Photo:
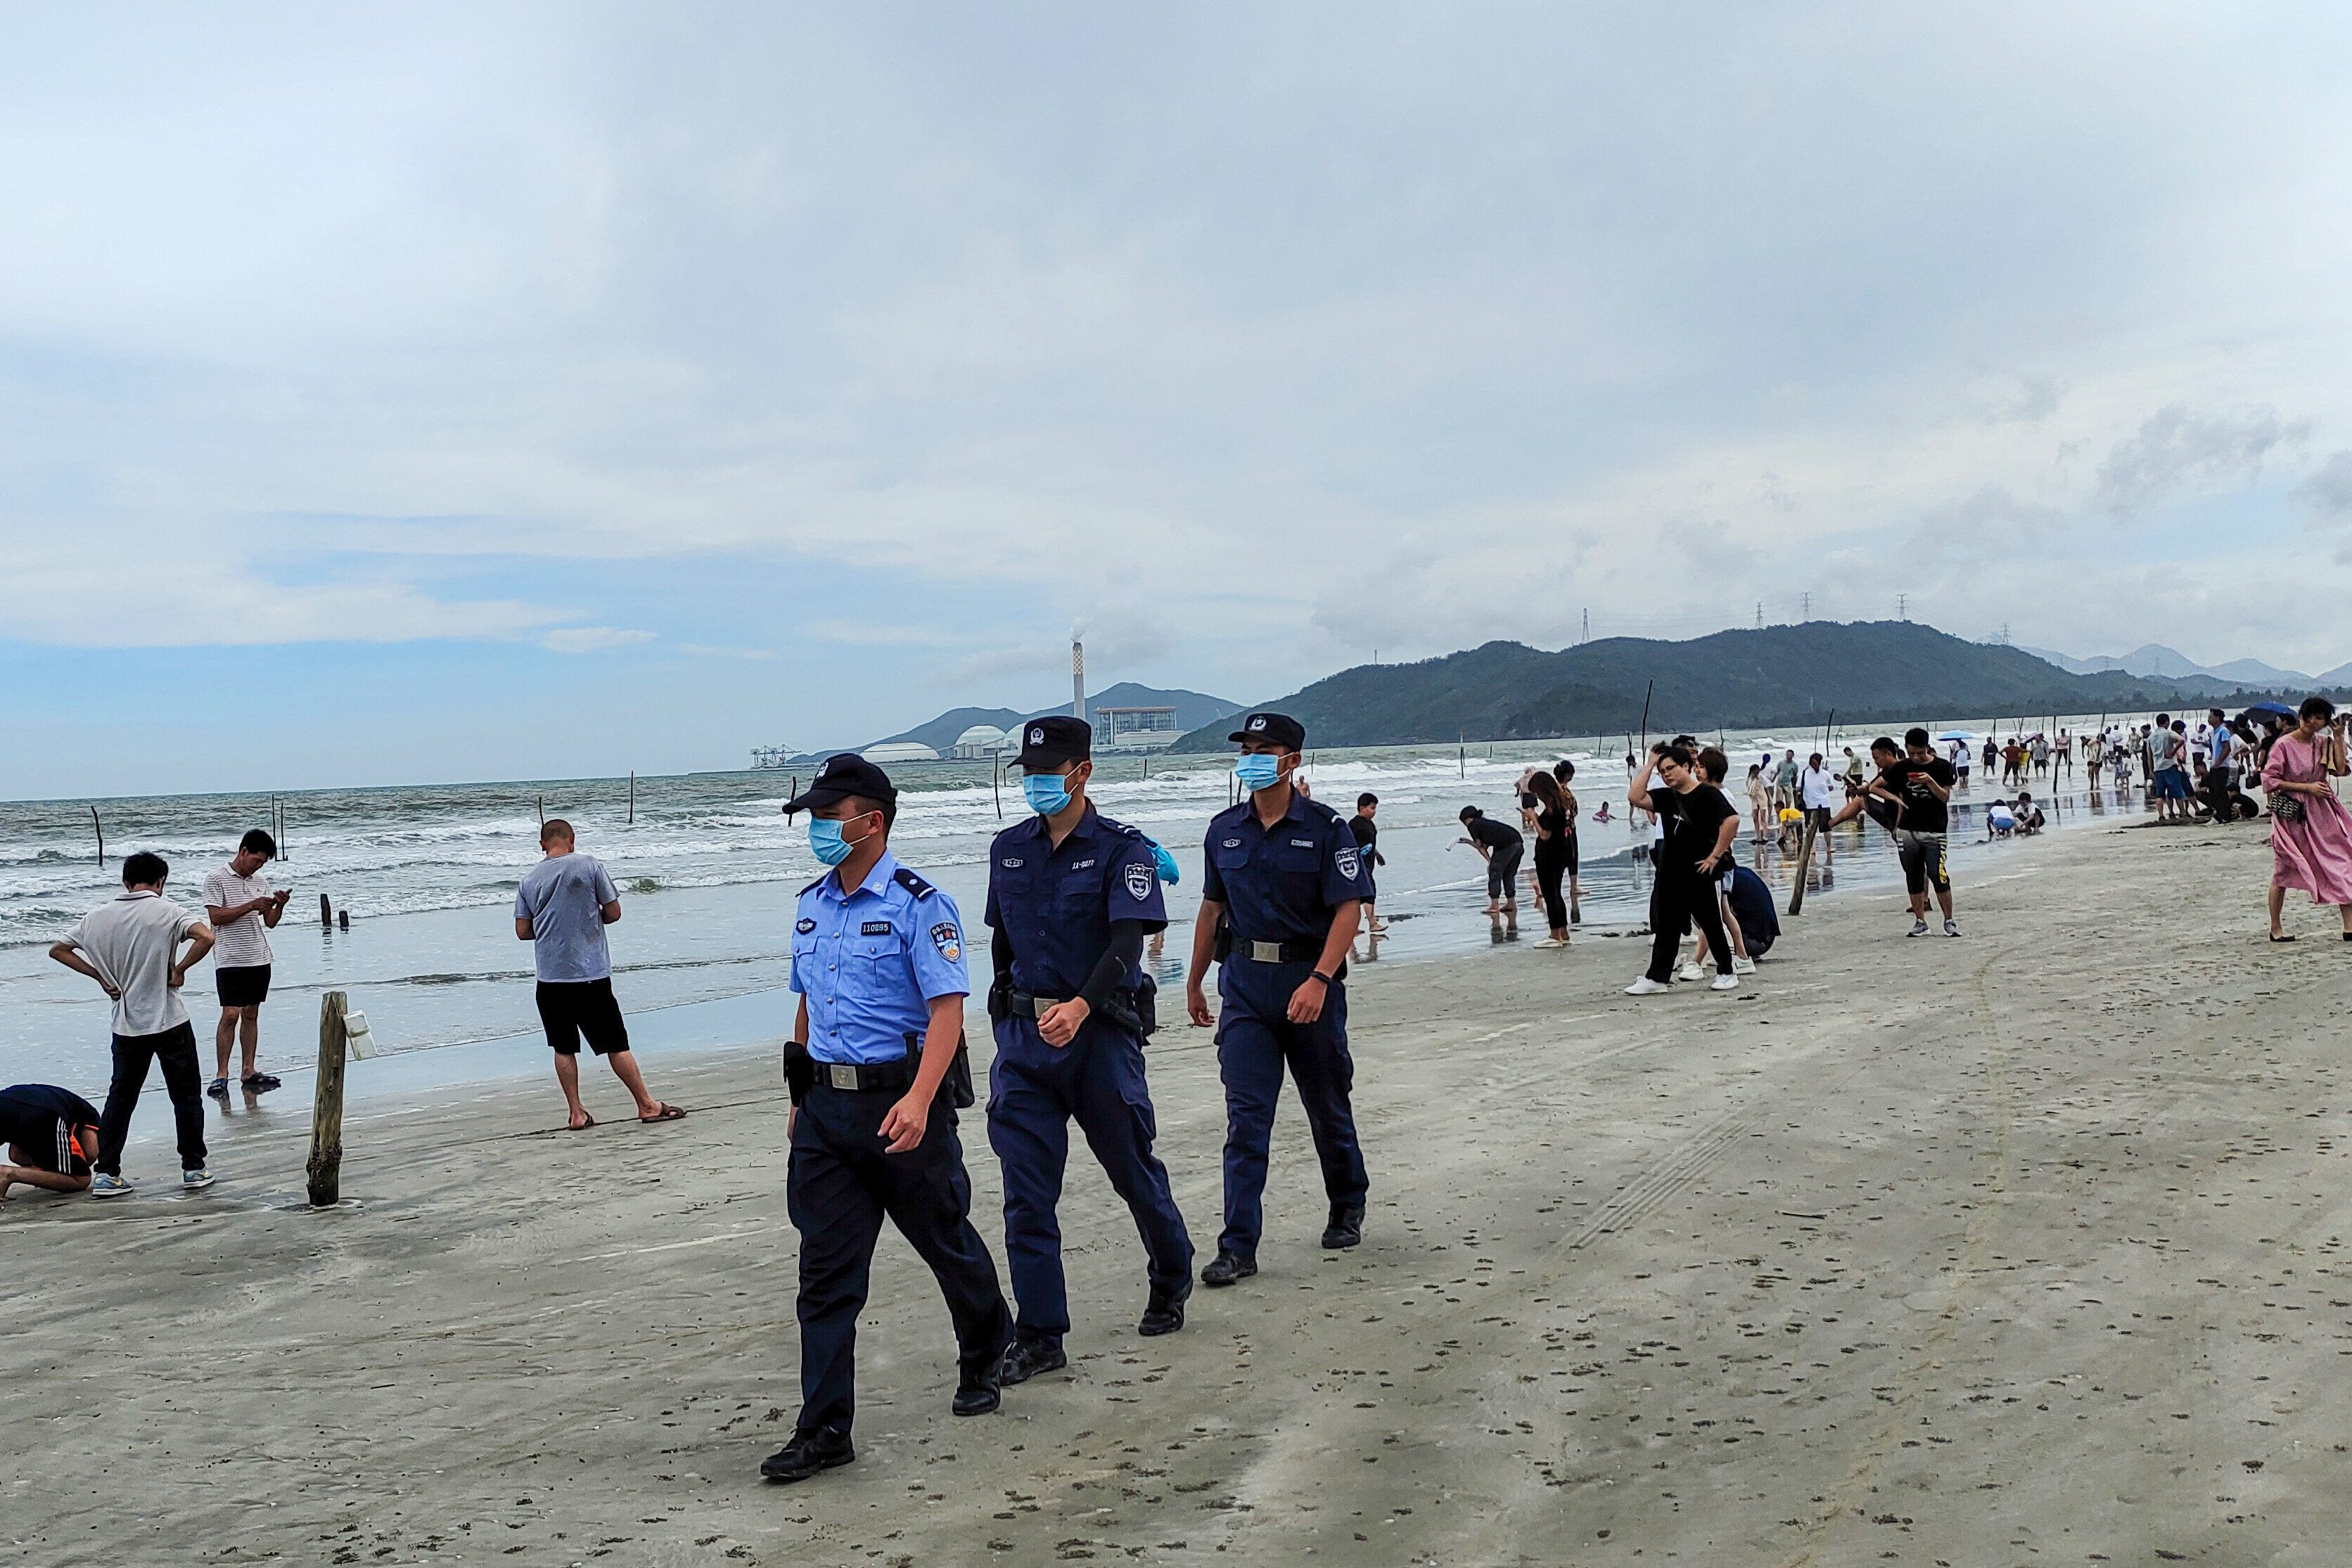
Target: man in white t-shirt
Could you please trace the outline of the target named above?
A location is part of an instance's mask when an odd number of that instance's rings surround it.
[[[99,1198],[124,1196],[133,1189],[120,1173],[130,1123],[152,1064],[161,1062],[174,1113],[184,1189],[209,1186],[200,1071],[193,1030],[179,994],[188,968],[204,958],[215,944],[214,933],[199,915],[162,897],[169,869],[162,857],[142,851],[123,862],[124,894],[91,912],[49,950],[53,959],[96,981],[112,1000],[112,1079],[100,1124],[100,1144],[90,1190]],[[182,942],[189,944],[185,957],[178,956]]]
[[[1817,831],[1815,850],[1824,868],[1832,862],[1832,848],[1826,829],[1832,812],[1843,803],[1844,796],[1836,774],[1825,767],[1823,755],[1817,751],[1811,754],[1806,768],[1799,774],[1798,788],[1805,823]]]
[[[291,894],[273,888],[260,873],[276,853],[275,841],[266,831],[256,829],[247,831],[232,862],[208,874],[203,888],[207,917],[216,935],[214,960],[220,1014],[215,1035],[217,1076],[206,1092],[226,1101],[228,1091],[227,1072],[232,1051],[241,1034],[243,1045],[242,1086],[251,1094],[279,1087],[278,1078],[257,1071],[258,1012],[269,988],[273,955],[265,932],[277,926]]]

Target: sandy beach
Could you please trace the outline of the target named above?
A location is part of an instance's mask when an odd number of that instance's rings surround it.
[[[2334,1563],[2352,1457],[2352,1286],[2343,1251],[2352,1125],[2336,1000],[2352,964],[2331,915],[2292,903],[2295,945],[2263,942],[2262,827],[2083,831],[2011,844],[1959,885],[1964,940],[1906,940],[1896,892],[1818,898],[1740,994],[1625,998],[1641,944],[1588,933],[1564,956],[1514,950],[1360,968],[1351,1008],[1372,1207],[1360,1251],[1319,1251],[1322,1203],[1303,1122],[1286,1102],[1257,1279],[1195,1297],[1181,1335],[1139,1339],[1142,1259],[1127,1214],[1080,1155],[1063,1207],[1075,1318],[1071,1371],[1008,1391],[1001,1416],[953,1419],[951,1338],[936,1287],[895,1232],[886,1232],[860,1344],[859,1463],[790,1489],[757,1479],[797,1408],[793,1234],[783,1206],[784,1099],[765,1050],[665,1065],[658,1091],[696,1112],[684,1124],[563,1134],[552,1082],[498,1087],[428,1111],[373,1100],[353,1108],[340,1210],[303,1207],[299,1109],[218,1145],[211,1193],[163,1194],[163,1145],[133,1150],[142,1196],[112,1205],[26,1193],[0,1208],[11,1403],[0,1562],[652,1564],[1275,1561],[1354,1563]],[[1198,1244],[1217,1230],[1222,1102],[1207,1036],[1172,1028],[1150,1054],[1165,1156]],[[977,1113],[964,1118],[982,1228],[1003,1265],[997,1171]],[[601,1072],[591,1104],[618,1119],[625,1104]]]

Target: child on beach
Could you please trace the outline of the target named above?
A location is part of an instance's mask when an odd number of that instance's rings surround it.
[[[516,936],[533,943],[537,1004],[574,1132],[597,1125],[580,1098],[577,1056],[582,1035],[633,1096],[641,1123],[679,1120],[687,1112],[650,1097],[630,1048],[625,1024],[612,988],[610,951],[604,928],[622,917],[617,891],[600,861],[576,852],[574,831],[563,819],[549,819],[542,826],[541,842],[545,857],[520,881],[514,907]]]
[[[192,1026],[179,993],[188,969],[209,954],[215,937],[202,917],[162,896],[170,869],[162,857],[142,851],[122,862],[123,894],[87,915],[49,950],[53,959],[97,982],[112,1001],[112,1079],[100,1123],[100,1140],[90,1188],[96,1197],[121,1197],[134,1190],[120,1171],[131,1121],[151,1066],[160,1061],[173,1110],[184,1189],[200,1189],[213,1184],[206,1164],[201,1073]]]

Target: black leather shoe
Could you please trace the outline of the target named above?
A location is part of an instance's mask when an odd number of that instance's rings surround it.
[[[1321,1246],[1327,1249],[1339,1249],[1356,1247],[1360,1243],[1364,1209],[1361,1205],[1333,1204],[1330,1210],[1329,1220],[1321,1238]]]
[[[1244,1259],[1222,1249],[1213,1261],[1201,1271],[1201,1283],[1213,1288],[1228,1287],[1240,1280],[1253,1276],[1258,1271],[1254,1259]]]
[[[1012,1385],[1024,1382],[1034,1376],[1066,1367],[1067,1362],[1060,1339],[1025,1339],[1017,1337],[1007,1346],[996,1373],[996,1380],[1002,1385]]]
[[[952,1413],[959,1417],[992,1413],[1001,1406],[1001,1389],[995,1364],[978,1370],[965,1369],[961,1374],[959,1386],[951,1404]]]
[[[760,1469],[763,1479],[782,1482],[796,1482],[825,1469],[853,1463],[856,1456],[850,1435],[820,1429],[796,1433],[782,1449],[763,1461]]]
[[[1153,1287],[1145,1311],[1138,1325],[1139,1333],[1147,1337],[1164,1335],[1182,1329],[1185,1320],[1184,1305],[1192,1292],[1192,1285],[1189,1278],[1173,1291]]]

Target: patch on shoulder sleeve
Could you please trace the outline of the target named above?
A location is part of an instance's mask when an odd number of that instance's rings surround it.
[[[1351,881],[1358,878],[1360,872],[1360,857],[1358,850],[1353,847],[1343,847],[1337,851],[1335,857],[1337,868],[1342,876]]]
[[[950,922],[942,922],[930,926],[929,936],[941,956],[950,962],[958,961],[961,957],[961,935],[957,925]]]
[[[1126,889],[1136,901],[1143,901],[1149,898],[1156,883],[1156,867],[1139,862],[1131,862],[1124,868],[1123,873]]]

